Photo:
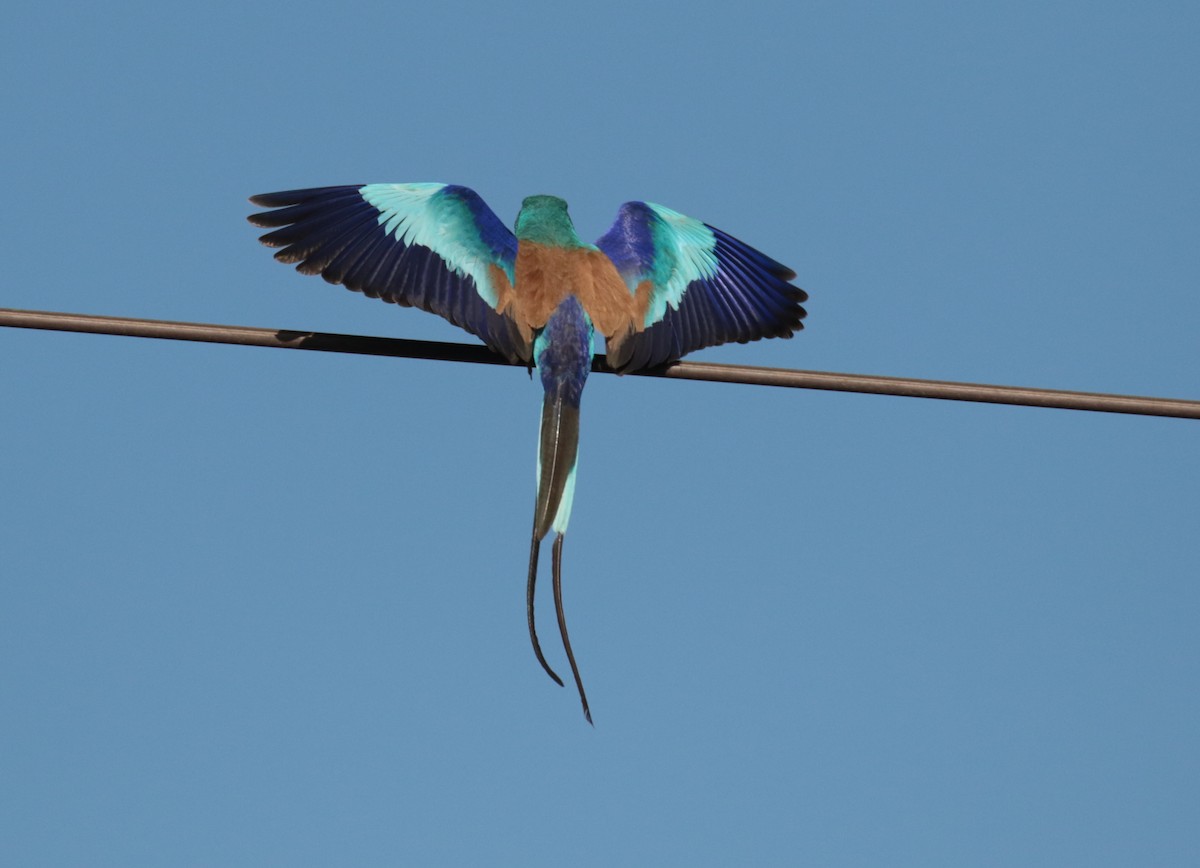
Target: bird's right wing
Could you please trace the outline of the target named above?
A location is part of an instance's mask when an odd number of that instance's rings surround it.
[[[325,280],[382,300],[435,313],[482,339],[491,349],[512,361],[528,364],[532,362],[532,333],[509,316],[518,241],[476,192],[461,186],[426,183],[422,184],[376,184],[312,188],[256,195],[249,201],[268,210],[247,217],[256,226],[275,230],[260,237],[265,245],[283,248],[274,255],[279,262],[294,263],[300,273],[321,275]]]
[[[637,319],[631,326],[608,336],[608,364],[621,371],[631,371],[667,363],[698,349],[734,341],[744,343],[762,338],[789,337],[803,326],[805,292],[791,283],[796,274],[790,269],[725,232],[657,204],[645,202],[628,202],[621,207],[615,223],[596,244],[613,263],[634,301]]]

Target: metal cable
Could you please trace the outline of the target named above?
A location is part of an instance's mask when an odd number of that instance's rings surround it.
[[[851,374],[678,361],[661,369],[639,372],[633,375],[926,398],[1200,419],[1200,401]],[[282,330],[0,308],[0,326],[294,349],[504,365],[511,364],[483,346],[290,330]],[[599,354],[592,363],[595,372],[613,373]]]

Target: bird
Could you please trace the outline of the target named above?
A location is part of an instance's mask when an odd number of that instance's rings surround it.
[[[789,337],[803,328],[807,293],[793,283],[797,273],[726,232],[661,205],[643,201],[625,202],[608,231],[592,245],[580,240],[563,198],[538,194],[524,199],[511,232],[477,193],[468,187],[441,183],[378,183],[307,188],[255,195],[249,201],[261,209],[247,218],[254,226],[270,230],[258,240],[277,251],[274,259],[369,297],[437,314],[472,334],[509,362],[537,369],[543,388],[534,514],[526,590],[528,630],[537,661],[559,687],[565,684],[542,653],[535,626],[534,599],[541,543],[553,531],[552,586],[559,632],[587,722],[594,722],[568,633],[562,598],[562,550],[574,499],[581,395],[592,365],[597,331],[604,337],[607,366],[621,374],[663,366],[697,350],[725,343]]]

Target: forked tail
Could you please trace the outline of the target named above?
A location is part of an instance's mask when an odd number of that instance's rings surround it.
[[[543,402],[538,454],[538,479],[527,585],[527,616],[531,640],[539,663],[560,687],[564,683],[546,661],[536,634],[534,602],[540,542],[552,529],[556,534],[552,561],[553,591],[557,618],[564,647],[580,696],[585,716],[590,723],[592,719],[582,682],[569,640],[562,601],[561,576],[561,551],[573,501],[579,437],[579,403],[583,385],[590,370],[592,347],[592,328],[590,320],[574,297],[568,297],[553,314],[535,344],[535,356],[545,391]]]

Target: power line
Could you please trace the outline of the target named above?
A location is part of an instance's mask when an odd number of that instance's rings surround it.
[[[635,373],[629,376],[656,376],[669,378],[1004,404],[1184,418],[1200,419],[1200,401],[953,382],[694,362],[678,362],[658,370]],[[0,326],[305,350],[504,365],[510,363],[483,346],[290,330],[282,330],[0,308]],[[613,373],[598,354],[592,364],[595,372]]]

